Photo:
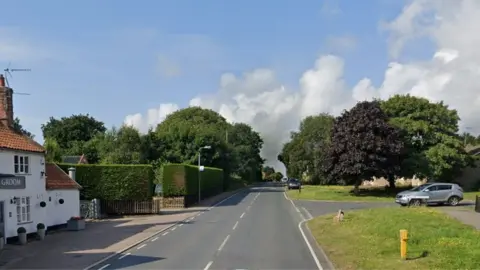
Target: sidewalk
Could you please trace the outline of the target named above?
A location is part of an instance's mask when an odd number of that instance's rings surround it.
[[[475,212],[474,210],[474,206],[467,206],[469,207],[465,207],[457,209],[446,209],[448,208],[441,209],[448,215],[456,219],[465,224],[472,226],[477,229],[480,230],[480,213]]]
[[[186,209],[168,209],[161,215],[143,216],[109,219],[87,222],[86,229],[82,231],[58,231],[50,232],[43,241],[33,241],[24,246],[16,245],[6,245],[0,253],[0,269],[83,269],[100,260],[117,252],[125,249],[177,223],[194,215],[212,205],[221,201],[240,190],[223,193],[203,201],[199,206]]]

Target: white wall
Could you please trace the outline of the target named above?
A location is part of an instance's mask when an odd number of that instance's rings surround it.
[[[55,225],[64,224],[73,216],[80,216],[80,194],[79,190],[48,190],[47,193],[50,198],[51,196],[51,201],[48,205],[47,210],[47,221],[46,226],[50,226]],[[63,199],[65,203],[61,204],[59,203],[59,199]]]
[[[25,175],[26,181],[26,189],[0,189],[0,201],[4,201],[5,225],[5,238],[17,236],[17,228],[23,226],[27,231],[27,233],[36,232],[36,227],[38,223],[42,223],[46,224],[46,212],[50,205],[45,188],[45,176],[40,173],[45,172],[44,155],[39,153],[21,152],[17,152],[4,150],[0,150],[0,173],[5,174],[15,174],[14,167],[14,155],[29,156],[29,174]],[[30,202],[31,222],[23,224],[17,224],[17,216],[16,205],[9,202],[14,197],[31,196]],[[44,209],[39,205],[41,201],[45,201],[47,205]]]

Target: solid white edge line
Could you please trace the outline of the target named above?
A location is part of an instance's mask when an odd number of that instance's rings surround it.
[[[188,219],[184,219],[184,220],[179,221],[172,225],[159,231],[154,234],[147,237],[133,244],[128,247],[118,251],[108,256],[107,256],[100,260],[84,268],[83,270],[89,270],[94,267],[115,257],[124,252],[133,248],[137,245],[148,240],[153,237],[159,234],[184,221]],[[252,188],[250,187],[246,187],[237,191],[231,195],[221,201],[217,203],[210,207],[213,208],[218,206],[221,204],[237,195],[246,190],[250,190]],[[111,264],[106,264],[108,265],[96,270],[100,270],[104,268],[109,266]],[[195,217],[191,217],[192,220]]]
[[[303,219],[302,221],[298,223],[298,227],[303,238],[317,266],[318,270],[324,270],[320,263],[320,262],[316,254],[309,241],[302,228],[302,226],[307,220],[308,221],[299,210],[295,204],[286,194],[286,192],[284,192],[284,196],[287,200],[291,202],[292,206],[296,209],[296,211],[300,213],[301,218]],[[312,215],[307,211],[306,213],[309,215]]]
[[[111,265],[109,264],[107,264],[105,265],[98,269],[98,270],[102,270],[108,267],[109,266]]]
[[[210,261],[206,266],[204,269],[204,270],[208,270],[213,263],[213,261]]]
[[[302,207],[302,208],[307,215],[308,219],[308,220],[313,219],[313,217],[308,210],[304,207]]]
[[[230,237],[230,235],[227,235],[227,236],[222,243],[218,249],[218,251],[221,251],[227,242]]]
[[[309,220],[302,220],[298,225],[298,227],[305,242],[306,243],[309,250],[319,270],[323,270],[323,269],[318,258],[317,257],[309,241],[302,228],[303,223],[304,223]]]
[[[118,258],[119,260],[124,258],[130,255],[131,255],[131,253],[127,253],[123,255]]]

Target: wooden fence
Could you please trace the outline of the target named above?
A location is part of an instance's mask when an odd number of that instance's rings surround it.
[[[182,197],[165,198],[161,197],[155,197],[150,200],[100,200],[100,211],[102,216],[129,215],[156,214],[161,214],[161,209],[168,208],[185,208],[185,199]]]
[[[110,216],[113,215],[127,215],[150,214],[159,214],[161,210],[161,201],[155,200],[111,200],[113,201],[105,200],[101,200],[100,203],[101,214]]]

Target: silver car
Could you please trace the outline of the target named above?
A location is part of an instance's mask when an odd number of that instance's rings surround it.
[[[452,206],[456,206],[459,202],[463,200],[463,189],[459,185],[451,183],[427,183],[414,188],[410,190],[405,191],[398,193],[396,197],[395,202],[403,206],[410,205],[419,205],[423,202],[430,204],[448,204]]]

